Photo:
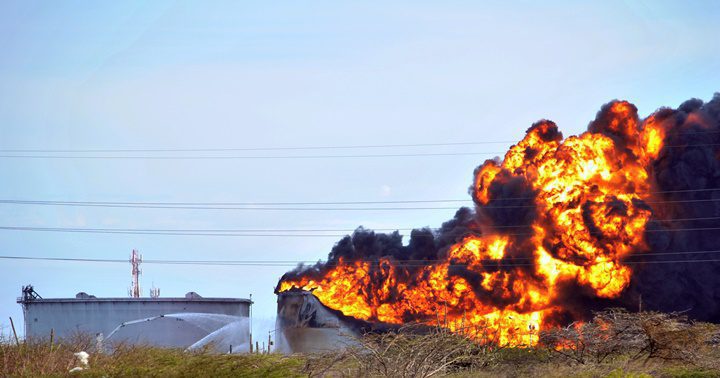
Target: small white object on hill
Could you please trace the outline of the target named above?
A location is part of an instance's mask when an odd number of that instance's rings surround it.
[[[89,367],[89,355],[86,351],[82,351],[74,353],[74,356],[78,358],[79,361],[82,366],[78,366],[73,368],[69,370],[70,373],[79,372]]]

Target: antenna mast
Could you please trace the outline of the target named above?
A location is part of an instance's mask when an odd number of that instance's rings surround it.
[[[160,294],[160,288],[155,287],[153,282],[153,285],[150,290],[149,293],[151,298],[159,298]]]
[[[130,291],[130,297],[135,298],[139,298],[141,291],[139,281],[139,276],[141,273],[139,266],[142,261],[142,257],[135,248],[133,249],[130,260],[129,260],[132,266],[132,281]]]

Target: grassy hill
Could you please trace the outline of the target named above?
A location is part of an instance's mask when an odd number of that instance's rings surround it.
[[[421,377],[437,376],[470,377],[720,377],[720,325],[693,322],[677,314],[647,313],[630,313],[620,310],[609,310],[598,314],[590,321],[540,333],[538,345],[528,346],[496,345],[440,328],[428,332],[425,326],[421,332],[411,326],[403,327],[398,332],[368,335],[358,339],[357,345],[346,350],[322,354],[285,356],[277,354],[220,355],[204,351],[190,353],[179,350],[139,346],[117,346],[113,353],[97,353],[90,337],[60,343],[47,341],[28,342],[0,339],[0,376],[177,377],[352,377],[356,376]],[[74,354],[83,350],[89,353],[87,366]],[[78,366],[81,370],[69,372]]]

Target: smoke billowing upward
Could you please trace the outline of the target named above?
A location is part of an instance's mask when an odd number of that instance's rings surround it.
[[[712,100],[705,104],[699,99],[688,100],[676,110],[662,108],[651,117],[666,130],[664,141],[665,147],[652,163],[653,179],[658,191],[655,203],[650,203],[655,217],[647,226],[646,239],[651,254],[641,259],[649,263],[636,268],[630,288],[625,296],[628,300],[638,300],[641,294],[644,308],[665,311],[689,310],[691,316],[700,320],[720,322],[720,261],[685,263],[690,260],[720,260],[720,174],[720,94],[716,93]]]
[[[688,310],[692,318],[720,322],[720,214],[720,93],[709,102],[691,99],[675,109],[663,108],[641,120],[634,105],[624,101],[613,101],[603,106],[583,134],[565,138],[552,121],[542,120],[530,126],[522,140],[510,148],[503,159],[487,160],[475,170],[470,192],[476,208],[462,208],[438,229],[414,229],[406,246],[398,232],[383,234],[360,228],[334,245],[326,262],[288,272],[279,281],[277,292],[295,287],[309,289],[327,306],[359,319],[386,323],[434,322],[440,312],[450,319],[450,329],[461,324],[497,328],[503,342],[533,342],[527,331],[589,318],[591,311],[610,306],[666,311]]]

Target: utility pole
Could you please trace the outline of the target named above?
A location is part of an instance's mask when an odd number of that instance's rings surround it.
[[[130,297],[135,298],[139,298],[141,291],[139,281],[139,276],[141,273],[139,266],[142,261],[142,257],[135,248],[134,250],[133,248],[130,260],[129,260],[132,266],[132,281],[130,291]]]
[[[249,311],[249,327],[250,331],[249,336],[249,345],[250,353],[253,353],[253,347],[252,326],[252,293],[250,293],[249,296],[250,300]]]

